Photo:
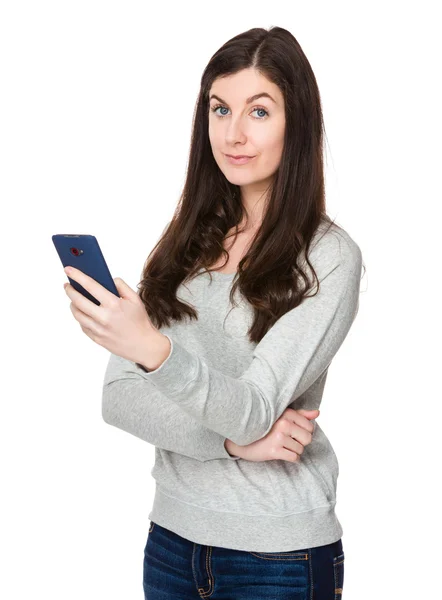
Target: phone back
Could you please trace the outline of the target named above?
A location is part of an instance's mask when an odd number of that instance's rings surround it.
[[[119,294],[95,236],[83,234],[54,234],[52,240],[57,252],[64,267],[71,266],[78,269],[95,280],[119,298]],[[86,290],[76,281],[68,277],[70,283],[75,289],[97,305],[101,305],[99,301]]]

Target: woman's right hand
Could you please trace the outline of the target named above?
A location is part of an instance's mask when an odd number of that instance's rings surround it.
[[[246,446],[240,446],[235,444],[230,440],[226,440],[226,448],[231,455],[239,456],[244,459],[254,462],[259,462],[278,459],[293,462],[297,462],[300,456],[303,452],[305,446],[311,443],[314,429],[314,425],[311,421],[319,416],[320,410],[309,410],[301,409],[295,410],[288,407],[281,416],[274,424],[269,433],[264,437]]]

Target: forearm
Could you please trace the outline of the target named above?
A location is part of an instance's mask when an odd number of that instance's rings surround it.
[[[225,437],[205,427],[168,398],[151,384],[138,375],[138,367],[133,363],[111,354],[106,371],[102,394],[102,417],[105,422],[129,433],[159,448],[187,456],[203,462],[216,459],[235,460],[224,446]]]

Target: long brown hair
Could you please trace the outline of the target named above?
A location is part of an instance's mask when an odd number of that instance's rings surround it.
[[[309,280],[298,264],[301,253],[305,251],[307,262],[318,284],[319,280],[308,258],[310,243],[321,222],[333,223],[326,213],[323,156],[323,118],[319,91],[313,71],[297,40],[289,31],[276,26],[269,29],[253,28],[230,39],[211,58],[203,73],[193,120],[190,151],[184,188],[172,219],[146,260],[138,292],[154,325],[158,328],[164,325],[170,326],[171,320],[198,319],[196,308],[177,299],[177,290],[180,284],[216,263],[222,254],[229,256],[222,243],[233,227],[238,235],[238,224],[248,220],[240,199],[240,187],[229,182],[219,168],[213,156],[208,133],[209,92],[215,79],[249,68],[256,69],[279,87],[284,97],[286,121],[282,156],[267,197],[262,223],[247,252],[239,263],[230,294],[230,303],[235,303],[234,295],[237,288],[254,309],[254,319],[248,333],[250,341],[258,343],[277,320],[289,310],[298,306],[311,288]],[[300,278],[305,285],[300,287]]]

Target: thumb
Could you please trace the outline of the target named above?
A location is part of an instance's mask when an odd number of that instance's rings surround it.
[[[320,415],[320,410],[318,409],[299,409],[298,412],[302,413],[307,417],[315,418]]]
[[[130,287],[129,285],[124,282],[125,281],[118,277],[113,279],[118,292],[121,298],[128,298],[132,297],[135,292]]]

